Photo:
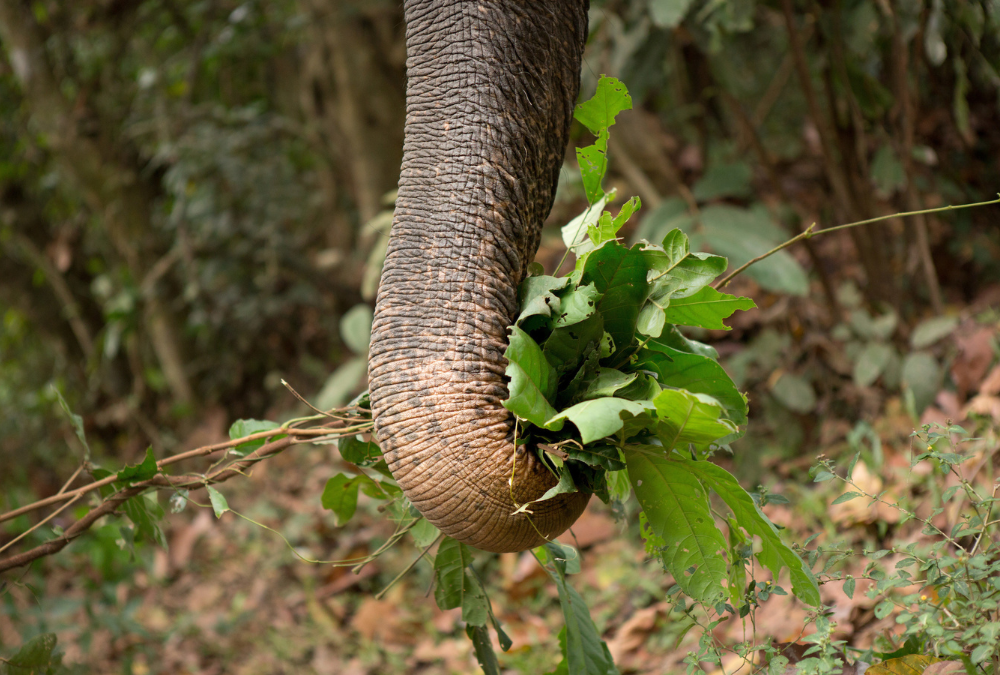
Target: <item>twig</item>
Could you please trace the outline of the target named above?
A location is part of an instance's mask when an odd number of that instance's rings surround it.
[[[374,597],[375,600],[380,600],[388,590],[389,590],[419,562],[431,549],[443,539],[445,535],[442,533],[437,536],[434,541],[429,545],[391,581],[380,591]]]
[[[177,489],[198,489],[226,481],[237,475],[244,475],[243,471],[257,462],[279,453],[293,444],[295,439],[291,434],[286,437],[266,444],[231,465],[208,476],[168,476],[159,474],[148,480],[138,482],[111,495],[68,528],[63,534],[22,553],[0,560],[0,573],[25,565],[38,559],[58,552],[91,527],[100,518],[113,512],[128,499],[141,494],[149,488],[166,487]],[[86,492],[74,491],[63,495],[70,494],[77,498]]]
[[[811,224],[805,231],[746,263],[715,284],[714,288],[718,290],[728,285],[732,279],[752,265],[763,260],[780,251],[802,240],[816,236],[863,225],[892,219],[990,205],[1000,203],[1000,193],[998,193],[998,199],[982,202],[958,205],[950,205],[929,209],[891,214],[845,224],[814,231],[816,223]]]

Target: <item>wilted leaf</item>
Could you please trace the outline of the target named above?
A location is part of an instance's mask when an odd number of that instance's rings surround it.
[[[922,654],[912,654],[905,656],[887,660],[868,668],[865,675],[922,675],[927,667],[941,660],[934,657]]]

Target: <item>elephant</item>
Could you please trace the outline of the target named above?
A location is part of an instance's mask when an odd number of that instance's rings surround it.
[[[537,546],[565,531],[582,514],[590,495],[576,491],[532,504],[557,482],[533,450],[515,442],[516,420],[501,404],[508,396],[505,380],[507,331],[518,311],[517,289],[537,251],[542,223],[552,207],[579,88],[581,61],[587,34],[589,0],[405,0],[407,89],[403,160],[390,240],[376,301],[369,358],[369,386],[374,433],[393,476],[416,509],[446,535],[487,552],[514,552]]]

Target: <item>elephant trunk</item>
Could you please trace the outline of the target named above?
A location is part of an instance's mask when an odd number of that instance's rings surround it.
[[[370,355],[370,393],[376,435],[393,475],[416,508],[445,534],[486,551],[522,551],[561,533],[580,515],[589,497],[578,492],[530,505],[531,514],[515,513],[517,506],[537,499],[556,482],[534,454],[514,445],[514,419],[502,405],[508,394],[505,381],[507,330],[518,310],[517,291],[538,246],[541,225],[551,207],[578,92],[581,57],[587,29],[587,0],[406,0],[405,5],[408,83],[404,151],[395,216],[376,306]]]

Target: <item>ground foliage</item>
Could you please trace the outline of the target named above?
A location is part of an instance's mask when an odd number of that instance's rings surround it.
[[[223,440],[228,421],[273,400],[275,356],[320,387],[326,374],[315,358],[339,359],[337,344],[278,341],[270,330],[302,317],[303,335],[335,334],[336,303],[323,304],[320,326],[310,302],[281,276],[281,264],[315,262],[297,246],[314,246],[330,221],[361,223],[352,193],[331,191],[322,167],[353,167],[337,155],[338,126],[287,107],[295,98],[287,55],[314,53],[300,28],[326,26],[301,3],[263,7],[224,2],[149,4],[96,6],[34,2],[34,16],[82,138],[97,138],[127,173],[155,155],[154,170],[136,172],[154,189],[155,222],[176,213],[178,233],[194,233],[198,252],[178,247],[170,265],[153,267],[168,250],[159,239],[143,237],[143,263],[166,288],[150,295],[113,245],[105,216],[122,211],[117,192],[89,203],[57,148],[29,124],[42,107],[22,90],[7,63],[0,68],[3,114],[3,317],[0,393],[2,454],[48,464],[65,456],[63,432],[75,443],[49,382],[64,388],[98,456],[113,451],[139,467],[150,437],[143,414],[170,427],[176,410],[140,313],[151,297],[168,296],[203,358],[190,366],[204,400],[238,407],[205,419],[198,431]],[[856,552],[831,566],[844,580],[819,579],[827,616],[812,619],[789,596],[769,595],[766,579],[752,583],[753,615],[729,618],[699,645],[710,620],[670,600],[676,585],[632,543],[641,526],[631,519],[631,538],[617,537],[612,515],[597,499],[564,542],[587,552],[576,584],[620,669],[630,672],[680,671],[689,651],[704,670],[729,673],[747,667],[753,637],[789,642],[813,631],[827,671],[840,669],[839,649],[874,660],[934,649],[938,638],[902,641],[899,612],[912,609],[905,630],[938,625],[950,636],[952,601],[937,602],[942,584],[905,605],[909,587],[871,598],[870,561],[895,582],[896,548],[940,543],[924,524],[861,498],[831,505],[842,494],[832,479],[809,486],[805,471],[817,451],[847,467],[860,450],[848,491],[884,494],[947,533],[967,514],[964,487],[941,505],[935,500],[956,484],[937,458],[910,465],[923,446],[908,436],[915,424],[960,422],[981,438],[960,445],[965,477],[982,496],[990,493],[998,413],[996,251],[994,217],[967,211],[925,223],[944,298],[943,316],[932,311],[914,231],[891,222],[882,238],[820,241],[813,254],[791,250],[779,269],[737,286],[763,309],[734,315],[726,341],[710,331],[687,331],[715,348],[739,390],[752,392],[752,422],[732,457],[716,457],[746,484],[767,483],[754,497],[789,540]],[[779,3],[595,2],[583,89],[594,90],[598,72],[614,72],[630,83],[640,111],[623,119],[610,143],[613,186],[642,197],[644,210],[624,228],[630,241],[656,241],[680,227],[696,250],[707,248],[739,264],[790,234],[803,222],[844,223],[849,207],[872,214],[909,209],[912,188],[924,205],[980,200],[996,191],[997,12],[989,2],[789,4],[820,109],[808,109]],[[360,489],[351,526],[337,530],[315,501],[331,474],[359,472],[318,449],[259,468],[249,486],[222,486],[196,515],[187,499],[170,499],[172,508],[188,507],[163,523],[169,554],[131,536],[138,525],[109,519],[62,554],[4,589],[0,655],[10,657],[33,636],[56,631],[70,668],[130,672],[279,672],[290,667],[320,673],[469,672],[475,648],[458,625],[461,609],[440,613],[422,599],[434,577],[426,561],[381,599],[370,598],[437,535],[414,523],[415,549],[405,543],[354,576],[342,568],[307,567],[276,555],[275,535],[235,517],[232,509],[279,530],[296,549],[318,559],[364,557],[393,537],[398,526],[375,510],[380,501]],[[502,667],[523,672],[549,671],[563,617],[551,583],[539,594],[536,560],[511,555],[473,562],[506,632],[522,647],[497,656]],[[255,230],[290,227],[304,236],[279,257],[244,249],[239,268],[217,262],[236,237],[275,243]],[[3,496],[16,504],[59,489],[57,480],[20,463],[0,474]],[[349,401],[364,368],[360,353],[326,384],[334,406]],[[818,130],[835,130],[834,153],[853,182],[848,200],[835,192]],[[553,219],[564,222],[578,211],[584,185],[564,176]],[[280,206],[261,221],[239,211],[239,195],[272,194]],[[219,287],[268,299],[261,309],[251,299],[234,312],[211,296]],[[324,218],[315,218],[316,203],[282,187],[289,178],[319,188]],[[77,309],[98,348],[78,351],[69,324]],[[558,233],[544,239],[539,257],[551,270],[563,251]],[[108,407],[107,383],[129,383],[129,406]],[[898,281],[887,299],[871,273],[872,258]],[[183,198],[209,181],[230,196],[201,191],[196,210]],[[260,120],[270,131],[239,142],[246,120]],[[363,436],[348,451],[361,464],[372,458]],[[385,212],[359,235],[384,239]],[[239,176],[230,172],[250,154],[260,166]],[[228,174],[202,146],[218,142]],[[57,303],[59,278],[69,283],[71,303]],[[909,73],[910,114],[896,73]],[[968,634],[978,649],[992,641],[988,630]],[[229,321],[211,321],[187,308],[199,305]],[[25,519],[6,526],[5,539],[29,527]],[[328,84],[301,77],[302,86],[329,93]],[[246,336],[237,355],[226,335]],[[191,120],[209,120],[211,130],[197,133]],[[344,110],[327,97],[315,110]],[[191,180],[162,181],[168,168]],[[291,314],[277,303],[304,298]],[[978,608],[963,598],[960,605],[974,619]],[[347,260],[369,254],[364,240]],[[205,367],[225,359],[238,369]]]

